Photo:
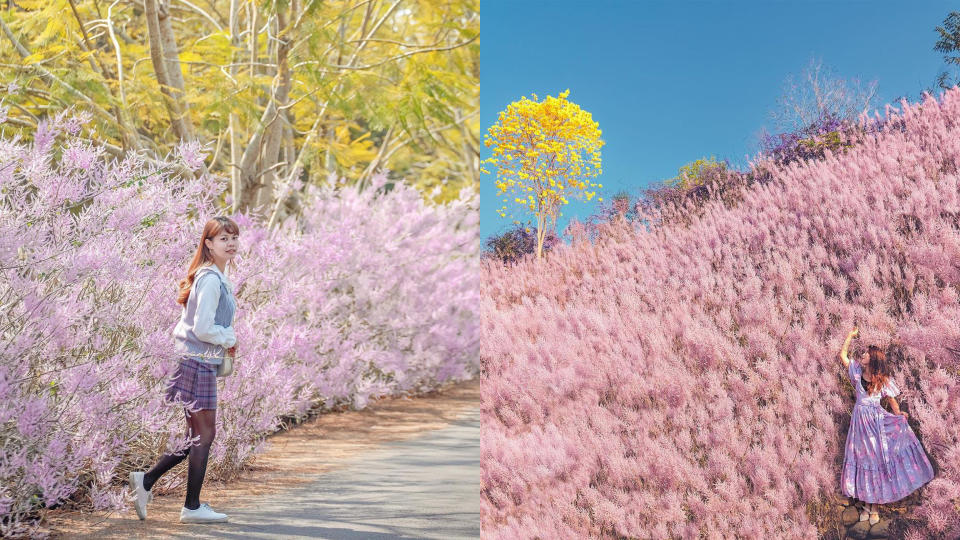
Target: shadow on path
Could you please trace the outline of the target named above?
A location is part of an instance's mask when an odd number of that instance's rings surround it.
[[[168,495],[157,493],[144,522],[137,519],[132,507],[122,514],[63,513],[50,515],[54,538],[271,538],[319,538],[336,540],[432,538],[441,539],[479,538],[480,493],[479,380],[451,385],[444,392],[411,399],[387,399],[365,409],[323,415],[271,437],[272,448],[260,457],[235,482],[205,484],[200,500],[231,516],[228,523],[203,525],[178,523],[183,496],[183,485],[168,489]],[[186,476],[180,465],[167,476]]]

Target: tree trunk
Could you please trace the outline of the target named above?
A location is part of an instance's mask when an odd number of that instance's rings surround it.
[[[258,50],[259,44],[258,39],[258,35],[260,20],[256,2],[250,2],[249,7],[250,11],[249,34],[249,60],[250,64],[249,69],[250,71],[249,76],[251,80],[255,80],[255,76],[258,72],[257,68],[258,58]],[[257,105],[262,105],[258,98]]]
[[[471,179],[475,185],[479,185],[480,179],[480,154],[477,147],[474,143],[475,140],[467,125],[467,120],[463,119],[460,127],[463,139],[463,151],[464,161],[468,166]]]
[[[542,249],[545,230],[543,216],[542,213],[538,215],[537,242],[537,258],[540,259],[542,258]]]
[[[231,210],[232,214],[238,212],[241,195],[241,186],[238,165],[240,154],[238,143],[239,137],[237,133],[240,123],[237,114],[231,111],[229,116],[230,156],[229,164],[231,183],[231,193],[232,199]],[[231,46],[237,51],[240,45],[239,34],[239,0],[231,0],[229,20]],[[230,76],[235,78],[238,69],[235,56],[231,55]]]
[[[183,82],[177,51],[171,28],[165,38],[161,23],[157,0],[144,0],[144,7],[147,24],[151,60],[171,119],[171,124],[175,134],[182,141],[192,140],[192,135],[189,123],[186,117],[186,106],[183,100]],[[168,40],[172,49],[167,55],[164,50],[164,44]],[[169,27],[169,17],[164,15],[165,24]],[[170,73],[176,71],[175,76]]]
[[[181,101],[185,90],[185,85],[183,77],[182,68],[179,59],[179,52],[171,22],[169,7],[166,2],[159,4],[158,17],[160,36],[164,59],[166,60],[166,72],[171,85],[179,92],[178,96]],[[186,104],[183,103],[185,111],[187,108]]]
[[[279,163],[280,153],[287,116],[285,107],[288,102],[291,80],[288,58],[291,40],[287,34],[288,20],[286,10],[278,5],[276,14],[277,26],[276,55],[277,76],[280,80],[273,101],[278,112],[267,129],[265,135],[264,150],[260,167],[263,177],[261,181],[262,186],[257,194],[257,205],[269,206],[272,199],[278,171],[275,166]]]
[[[286,116],[286,110],[282,109],[288,102],[292,79],[289,66],[288,55],[293,37],[286,34],[288,19],[286,10],[278,7],[277,15],[279,43],[276,48],[276,62],[279,81],[270,99],[257,127],[242,156],[239,171],[241,187],[240,210],[246,210],[253,207],[269,208],[272,197],[273,179],[276,173],[275,169],[280,155]]]

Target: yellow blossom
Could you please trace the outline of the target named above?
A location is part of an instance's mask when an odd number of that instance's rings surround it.
[[[497,167],[497,179],[495,183],[499,195],[515,194],[514,202],[533,212],[538,224],[538,257],[541,253],[545,230],[556,223],[562,205],[569,203],[567,194],[590,200],[597,192],[586,190],[593,187],[602,188],[602,184],[594,184],[589,181],[601,174],[601,157],[600,148],[604,145],[598,123],[593,121],[592,116],[574,103],[566,100],[571,90],[567,89],[555,97],[549,95],[541,102],[535,93],[532,100],[525,97],[508,105],[507,109],[498,114],[498,122],[489,128],[484,140],[494,156],[484,161]],[[515,196],[523,193],[528,194],[526,199]],[[486,174],[491,174],[485,169],[481,170]]]

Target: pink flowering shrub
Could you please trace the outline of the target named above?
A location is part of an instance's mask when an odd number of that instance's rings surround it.
[[[176,302],[176,282],[183,277],[205,220],[219,213],[217,200],[226,183],[217,178],[183,179],[175,171],[200,168],[204,150],[195,144],[183,145],[166,163],[156,164],[131,156],[122,161],[108,160],[100,149],[74,137],[85,118],[60,116],[40,124],[30,144],[0,138],[0,536],[35,535],[43,509],[68,501],[98,509],[127,509],[126,472],[148,466],[165,450],[185,447],[183,411],[163,403],[163,388],[177,361],[171,333],[182,309]],[[238,470],[286,420],[303,417],[309,409],[365,405],[372,397],[426,391],[446,381],[472,378],[478,373],[478,275],[477,197],[469,192],[446,207],[426,204],[419,192],[401,183],[385,194],[383,177],[376,178],[373,188],[308,187],[302,197],[304,215],[267,230],[260,215],[233,215],[242,230],[237,269],[227,272],[236,287],[238,351],[236,373],[220,382],[216,437],[208,475],[226,475]],[[183,480],[173,473],[160,482],[163,489]]]
[[[597,239],[557,247],[544,261],[526,261],[513,267],[483,263],[485,294],[482,303],[482,528],[486,538],[796,538],[835,537],[843,446],[855,397],[837,355],[845,335],[856,322],[862,343],[889,347],[901,406],[933,462],[936,477],[905,501],[908,511],[890,526],[895,537],[916,538],[960,538],[960,174],[960,88],[937,99],[907,105],[885,129],[837,155],[826,149],[823,160],[761,164],[773,172],[769,182],[752,186],[732,208],[718,200],[707,202],[689,224],[665,223],[650,215],[634,223],[663,223],[649,228],[614,219]]]

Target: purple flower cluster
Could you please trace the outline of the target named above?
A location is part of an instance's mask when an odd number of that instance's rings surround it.
[[[859,134],[860,126],[852,122],[844,120],[835,115],[824,114],[813,123],[797,131],[764,136],[760,143],[761,151],[764,155],[771,158],[777,162],[783,164],[810,159],[821,159],[827,149],[835,152],[852,145],[853,139]]]
[[[125,490],[115,479],[155,461],[160,453],[185,446],[182,411],[163,403],[163,388],[177,361],[170,334],[180,314],[175,292],[206,220],[223,211],[214,205],[226,185],[222,179],[205,175],[186,183],[178,174],[183,164],[196,169],[203,163],[200,145],[183,145],[166,164],[147,163],[136,155],[109,161],[101,148],[70,136],[84,118],[59,116],[41,123],[30,144],[0,138],[0,367],[0,537],[35,534],[43,509],[69,499],[97,509],[130,509]],[[465,191],[449,205],[429,205],[419,191],[400,181],[384,194],[385,177],[377,176],[371,188],[299,186],[303,213],[267,230],[262,215],[233,215],[241,229],[241,252],[228,274],[236,287],[238,349],[235,374],[220,382],[216,438],[211,454],[211,475],[229,474],[239,469],[285,419],[342,405],[360,407],[380,396],[425,392],[447,381],[473,378],[478,372],[479,245],[476,192]],[[169,476],[160,483],[167,487],[183,479]]]

